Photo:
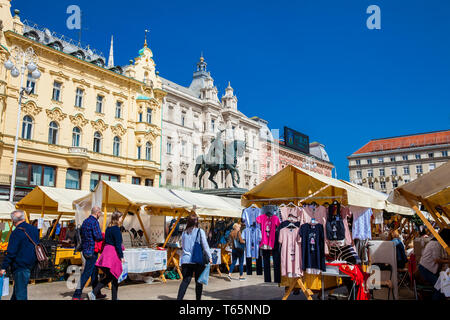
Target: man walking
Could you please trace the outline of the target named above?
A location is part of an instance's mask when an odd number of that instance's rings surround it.
[[[85,260],[84,268],[79,282],[73,296],[72,300],[81,300],[82,291],[89,278],[91,278],[92,287],[95,288],[98,282],[98,272],[95,266],[98,257],[98,253],[95,252],[95,242],[102,241],[103,237],[98,220],[102,214],[100,207],[94,207],[91,211],[91,215],[83,222],[80,230],[82,247],[82,254]],[[107,296],[99,294],[98,300]]]
[[[7,267],[11,267],[14,280],[14,286],[11,300],[28,300],[27,288],[31,272],[37,261],[34,244],[29,239],[26,234],[37,244],[39,243],[39,232],[37,228],[25,222],[25,213],[19,209],[11,213],[11,218],[15,229],[10,236],[6,256],[1,267],[0,275],[5,275]]]

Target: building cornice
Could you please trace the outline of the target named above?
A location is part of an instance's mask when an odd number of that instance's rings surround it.
[[[408,153],[420,151],[437,149],[446,148],[450,148],[450,144],[435,144],[437,145],[424,146],[420,147],[408,148],[396,149],[384,151],[371,152],[369,153],[353,154],[347,157],[347,159],[355,159],[368,157],[372,157],[381,155],[385,155],[400,154]]]

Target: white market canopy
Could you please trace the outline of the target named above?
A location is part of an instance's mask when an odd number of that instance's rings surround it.
[[[108,213],[113,209],[123,210],[124,208],[130,209],[144,206],[155,215],[166,215],[170,216],[179,211],[187,214],[193,211],[202,216],[225,217],[241,218],[242,208],[238,206],[236,201],[232,202],[217,196],[200,194],[189,192],[129,184],[107,181],[101,181],[93,192],[73,202],[74,207],[91,207],[94,205],[102,207],[106,204]]]
[[[10,214],[16,209],[13,203],[12,203],[8,201],[0,201],[0,220],[9,220],[11,219]]]
[[[45,215],[50,214],[56,215],[62,213],[72,215],[76,214],[73,208],[73,201],[89,194],[89,191],[75,190],[38,186],[37,185],[30,193],[17,203],[17,208],[24,210],[29,214],[34,213],[42,213],[42,209],[44,211]]]

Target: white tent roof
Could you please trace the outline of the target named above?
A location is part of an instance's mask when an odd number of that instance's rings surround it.
[[[8,201],[0,201],[0,219],[3,220],[10,220],[10,213],[15,210],[15,208],[14,204]]]

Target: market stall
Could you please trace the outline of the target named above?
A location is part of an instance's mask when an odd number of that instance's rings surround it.
[[[304,293],[308,300],[312,300],[312,290],[320,290],[323,286],[330,287],[339,285],[342,277],[331,277],[327,276],[322,279],[321,274],[333,274],[328,268],[337,267],[324,263],[318,269],[309,267],[303,272],[299,267],[306,264],[303,254],[311,246],[319,245],[319,251],[316,247],[316,253],[323,249],[323,255],[319,258],[323,260],[325,255],[338,255],[346,249],[349,256],[355,256],[355,247],[359,252],[358,245],[352,246],[353,242],[361,243],[361,248],[367,250],[367,243],[371,239],[370,228],[370,219],[374,211],[380,212],[388,207],[392,210],[404,212],[404,208],[396,208],[388,203],[384,197],[378,196],[345,182],[292,166],[288,166],[281,171],[242,196],[241,204],[250,211],[259,211],[251,207],[261,209],[258,223],[264,223],[269,219],[277,225],[285,224],[280,231],[281,262],[283,259],[283,252],[291,248],[284,248],[281,241],[290,243],[290,246],[308,246],[297,249],[294,260],[296,272],[291,272],[290,265],[280,284],[287,287],[283,299],[287,299],[295,287],[299,287]],[[353,216],[353,225],[358,225],[363,222],[369,225],[368,230],[361,231],[365,236],[357,235],[359,241],[355,241],[355,234],[350,232],[347,220],[349,216]],[[263,212],[267,213],[271,207],[275,207],[273,215],[279,215],[280,219],[263,217]],[[348,274],[358,271],[354,267],[351,272],[345,266],[339,265],[339,272]],[[308,240],[313,228],[318,236],[311,244]],[[292,230],[299,237],[307,237],[301,239],[289,238]],[[355,279],[359,279],[362,273],[352,275]],[[275,261],[276,256],[272,247],[272,253]],[[336,225],[340,231],[337,238]],[[261,250],[266,257],[269,253]],[[266,231],[263,226],[261,233]],[[310,269],[314,272],[306,271]]]
[[[433,218],[439,229],[450,228],[449,220],[450,218],[450,161],[430,172],[408,183],[396,188],[389,196],[388,200],[396,205],[407,206],[413,209],[427,227],[432,234],[450,255],[450,247],[439,235],[436,229],[425,216],[420,209],[420,205],[424,206],[428,212]]]
[[[229,202],[224,200],[219,197],[165,189],[105,181],[101,181],[93,192],[86,196],[76,200],[73,204],[76,209],[76,220],[78,225],[88,217],[93,206],[98,206],[102,208],[104,216],[116,210],[119,210],[125,213],[125,219],[131,213],[137,218],[144,234],[145,239],[147,246],[151,245],[150,238],[142,220],[152,216],[168,216],[177,218],[175,225],[165,240],[161,247],[167,254],[166,262],[161,270],[161,279],[165,282],[164,272],[167,266],[173,265],[177,270],[181,274],[177,257],[177,249],[175,248],[166,251],[167,244],[176,226],[182,217],[188,216],[190,213],[195,212],[202,217],[231,217],[239,218],[241,212],[235,201],[233,205]],[[103,216],[99,221],[102,226],[103,232],[106,228],[106,220]],[[144,254],[139,261],[143,261],[148,255]],[[134,251],[134,255],[138,254]]]
[[[11,218],[10,216],[11,212],[15,210],[15,205],[8,201],[0,201],[0,252],[6,250],[8,243],[9,237],[12,231],[12,225]]]

